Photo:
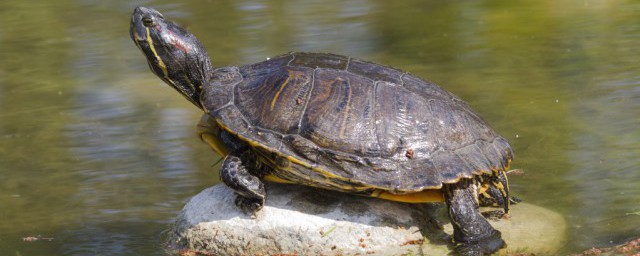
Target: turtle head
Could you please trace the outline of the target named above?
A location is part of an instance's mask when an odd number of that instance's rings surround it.
[[[195,36],[177,24],[164,18],[162,14],[151,8],[137,7],[132,14],[130,29],[131,38],[146,57],[151,70],[165,82],[185,96],[192,103],[201,108],[200,95],[202,88],[209,80],[213,69],[209,58],[203,46]]]

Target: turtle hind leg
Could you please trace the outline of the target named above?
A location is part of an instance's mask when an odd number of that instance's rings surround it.
[[[505,242],[501,237],[501,233],[493,228],[481,214],[479,207],[477,191],[477,183],[472,179],[462,179],[457,183],[444,185],[444,190],[445,202],[447,203],[449,216],[454,229],[455,252],[460,255],[488,255],[506,246]]]
[[[508,214],[511,205],[516,204],[522,201],[521,199],[511,196],[509,192],[509,186],[507,177],[506,172],[501,170],[496,170],[493,175],[489,177],[485,185],[486,189],[481,189],[482,192],[479,194],[479,198],[480,206],[488,206],[495,207],[502,206],[504,210],[503,214]]]
[[[480,206],[486,206],[495,207],[504,206],[504,198],[503,198],[501,193],[497,188],[493,187],[489,187],[488,189],[479,195],[480,202]],[[510,205],[518,204],[524,200],[514,196],[510,196],[509,201]]]
[[[504,208],[504,213],[508,215],[510,208],[509,188],[508,179],[505,170],[498,170],[493,177],[491,187],[492,187],[500,193],[502,201],[502,204]]]
[[[255,217],[255,213],[259,211],[264,205],[266,197],[266,191],[263,183],[258,176],[255,175],[250,172],[251,169],[257,169],[255,162],[249,155],[251,155],[249,150],[236,150],[227,155],[223,162],[220,172],[221,180],[229,187],[234,190],[237,196],[234,203],[245,213]]]

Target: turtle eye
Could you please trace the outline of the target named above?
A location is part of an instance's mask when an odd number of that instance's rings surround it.
[[[152,18],[148,17],[143,17],[142,20],[142,22],[145,27],[149,27],[153,25],[153,23],[154,23]]]

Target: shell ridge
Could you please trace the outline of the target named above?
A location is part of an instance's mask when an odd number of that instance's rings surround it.
[[[376,136],[376,140],[379,148],[378,153],[378,157],[382,157],[382,152],[380,136],[380,130],[378,126],[379,124],[378,122],[382,123],[384,121],[382,120],[377,118],[378,111],[377,110],[377,98],[378,82],[374,82],[374,87],[372,91],[373,97],[372,96],[373,101],[373,105],[372,110],[374,119],[374,127]]]
[[[291,56],[291,59],[287,62],[286,66],[291,66],[291,64],[296,58],[296,52],[292,52],[288,54]]]
[[[302,123],[306,115],[308,105],[311,100],[311,97],[313,94],[314,89],[316,85],[316,81],[315,77],[318,70],[318,68],[314,68],[312,72],[311,83],[311,87],[309,90],[308,95],[306,98],[304,106],[302,112],[298,121],[297,129],[296,130],[296,134],[300,134],[300,133],[302,129]]]

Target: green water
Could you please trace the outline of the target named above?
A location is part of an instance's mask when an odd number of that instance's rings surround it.
[[[143,57],[128,37],[129,15],[137,4],[153,6],[187,27],[203,41],[216,65],[241,65],[293,50],[339,53],[395,66],[436,82],[463,98],[511,142],[516,154],[514,167],[523,169],[527,174],[511,178],[512,191],[524,200],[560,212],[569,223],[568,240],[563,252],[568,253],[596,246],[604,246],[640,236],[640,3],[636,1],[403,1],[193,1],[173,3],[166,1],[29,1],[3,0],[0,4],[0,255],[135,255],[164,254],[160,238],[187,199],[219,181],[215,164],[219,158],[196,138],[194,126],[201,114],[189,103],[151,74]],[[31,235],[54,240],[22,241]]]

